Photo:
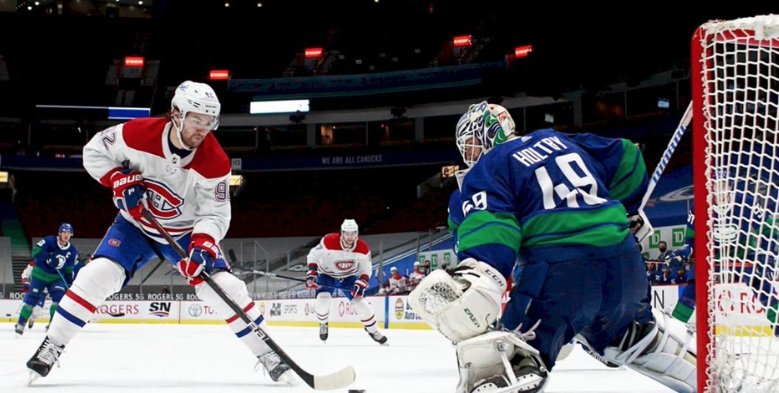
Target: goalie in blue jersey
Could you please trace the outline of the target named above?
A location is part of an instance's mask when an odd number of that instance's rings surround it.
[[[603,138],[589,134],[565,134],[547,128],[524,136],[512,135],[504,142],[499,139],[509,125],[484,102],[470,106],[457,125],[472,128],[482,153],[463,181],[462,195],[464,219],[457,229],[460,263],[452,277],[434,271],[411,293],[409,302],[422,318],[456,344],[460,376],[457,393],[484,392],[511,386],[522,392],[543,391],[561,347],[575,337],[606,359],[644,374],[680,392],[696,392],[695,342],[683,324],[650,308],[644,261],[630,232],[628,214],[635,214],[648,183],[642,156],[636,146],[628,140]],[[501,298],[516,258],[526,261],[518,284],[512,289],[511,297],[524,306],[507,309],[502,321],[508,330],[490,330],[500,312]]]

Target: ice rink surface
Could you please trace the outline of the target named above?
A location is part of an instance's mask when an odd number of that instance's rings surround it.
[[[254,371],[256,359],[226,327],[217,325],[89,324],[71,341],[60,358],[61,368],[56,368],[46,377],[27,385],[28,371],[24,365],[43,341],[45,324],[41,323],[18,337],[13,333],[13,323],[0,323],[0,392],[52,392],[61,393],[118,392],[166,393],[179,392],[273,392],[294,393],[315,391],[301,382],[294,387],[276,384],[261,371]],[[362,329],[330,328],[330,339],[325,344],[318,339],[318,328],[269,327],[273,339],[302,367],[313,374],[331,373],[349,365],[355,367],[357,378],[351,387],[331,391],[347,393],[348,389],[363,389],[368,393],[453,393],[458,380],[454,348],[440,333],[428,330],[392,330],[382,331],[388,338],[388,346],[377,345]],[[558,363],[553,371],[546,393],[565,392],[607,392],[666,393],[672,391],[652,380],[627,369],[608,369],[577,347],[569,357]]]

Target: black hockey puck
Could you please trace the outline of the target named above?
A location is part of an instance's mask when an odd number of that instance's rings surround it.
[[[349,388],[348,393],[364,393],[367,391],[363,389],[350,389]]]

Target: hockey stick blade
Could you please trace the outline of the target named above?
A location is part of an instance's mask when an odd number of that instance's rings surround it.
[[[113,317],[123,317],[127,314],[123,312],[115,313],[106,312],[105,314],[110,316]]]
[[[353,383],[356,377],[355,370],[350,365],[336,372],[322,376],[316,376],[304,370],[296,363],[291,358],[269,335],[246,314],[204,270],[199,276],[230,308],[256,334],[308,385],[315,390],[330,390],[344,388]],[[188,258],[188,254],[171,236],[150,212],[145,207],[142,211],[143,217],[148,221],[176,252],[182,258]]]

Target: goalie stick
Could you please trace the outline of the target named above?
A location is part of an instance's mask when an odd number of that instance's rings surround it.
[[[643,226],[636,234],[639,242],[644,240],[653,231],[653,227],[644,212],[644,208],[655,188],[662,174],[678,144],[691,122],[693,113],[692,108],[692,102],[690,102],[679,124],[674,132],[670,141],[651,177],[647,190],[644,195],[638,210],[639,215],[644,222]]]
[[[256,334],[284,361],[288,364],[293,371],[308,385],[315,390],[324,390],[341,389],[353,383],[356,377],[353,367],[348,366],[341,370],[324,376],[315,376],[303,369],[289,357],[274,340],[243,311],[204,270],[199,276],[231,309]],[[178,254],[182,258],[189,257],[182,247],[178,244],[147,209],[142,208],[142,216],[153,225],[160,235],[164,237],[169,244]]]

